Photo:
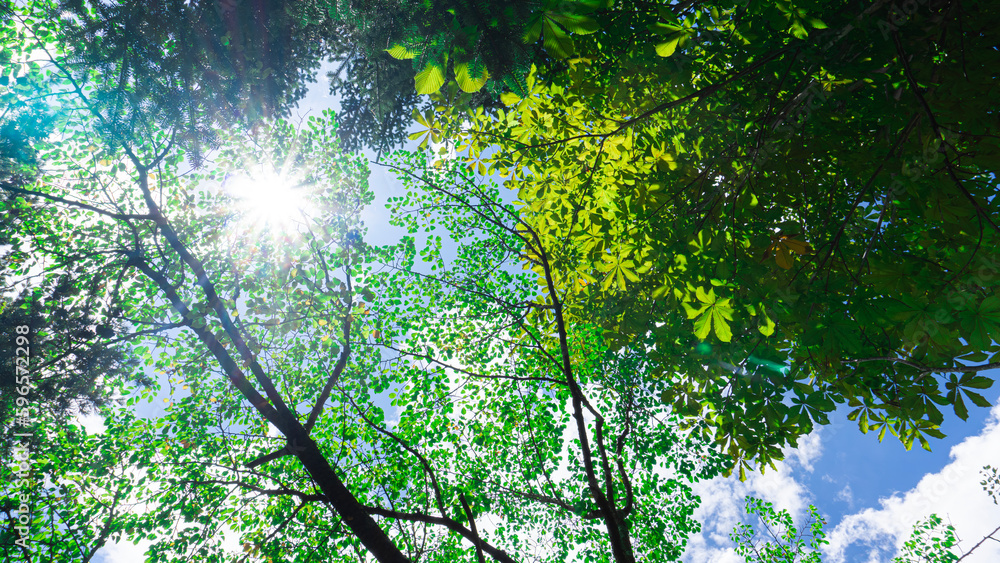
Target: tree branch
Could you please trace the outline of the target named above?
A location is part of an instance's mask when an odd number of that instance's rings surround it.
[[[1000,368],[1000,362],[997,362],[976,366],[942,367],[932,367],[901,358],[887,356],[850,360],[842,360],[842,363],[861,363],[875,361],[886,361],[903,364],[917,369],[926,373],[958,373],[975,372],[993,369]]]
[[[993,536],[999,532],[1000,532],[1000,526],[999,526],[991,532],[991,533],[984,537],[974,546],[971,549],[956,560],[956,563],[960,562],[973,552],[984,543],[985,543],[987,539],[995,539]]]
[[[474,542],[476,548],[478,563],[485,563],[485,559],[482,547],[482,541],[479,537],[475,522],[474,517],[463,491],[459,496],[460,501],[467,516],[470,524],[471,531],[477,538]]]
[[[389,518],[440,525],[460,534],[474,545],[479,542],[484,552],[489,554],[492,558],[502,563],[518,563],[510,555],[486,542],[460,523],[450,518],[433,516],[416,513],[407,513],[375,507],[364,507],[368,513]]]
[[[97,213],[103,216],[118,220],[154,220],[153,216],[149,214],[135,214],[113,213],[88,204],[72,200],[46,193],[15,187],[4,183],[0,185],[0,189],[17,194],[39,197],[54,202]]]
[[[309,433],[316,423],[333,388],[339,380],[340,376],[346,365],[351,351],[350,338],[351,319],[350,314],[353,303],[348,303],[347,310],[345,314],[343,333],[344,337],[343,348],[334,369],[315,404],[304,427],[307,434]]]

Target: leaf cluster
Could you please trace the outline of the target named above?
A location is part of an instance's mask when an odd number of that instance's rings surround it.
[[[768,462],[846,402],[861,427],[895,435],[908,447],[938,436],[944,406],[966,419],[969,403],[989,405],[979,392],[993,383],[964,362],[996,367],[998,327],[994,314],[998,262],[993,143],[983,125],[986,106],[962,106],[954,84],[986,84],[986,59],[960,71],[966,38],[953,15],[936,2],[925,5],[902,27],[887,32],[878,15],[846,1],[839,7],[806,3],[749,8],[699,3],[670,9],[644,5],[608,18],[599,32],[581,39],[565,73],[544,78],[542,69],[528,76],[525,95],[505,95],[506,108],[493,112],[450,105],[442,95],[435,115],[422,116],[429,135],[455,139],[454,148],[473,171],[503,177],[505,186],[519,195],[518,212],[552,250],[553,278],[573,318],[599,320],[612,347],[653,336],[653,377],[674,381],[663,397],[676,411],[706,422],[722,448],[736,458]],[[524,264],[547,283],[538,263]]]

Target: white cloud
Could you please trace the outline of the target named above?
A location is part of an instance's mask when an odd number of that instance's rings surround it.
[[[797,450],[785,450],[786,460],[776,463],[776,469],[767,469],[765,473],[754,472],[749,474],[746,482],[740,482],[737,473],[728,478],[720,477],[693,485],[694,492],[702,498],[702,505],[694,512],[694,518],[703,523],[702,533],[692,536],[683,558],[686,563],[743,563],[743,559],[736,554],[729,536],[735,526],[746,521],[745,506],[745,496],[753,496],[774,504],[775,510],[787,510],[797,522],[805,519],[810,493],[791,475],[794,470],[813,471],[815,462],[822,454],[821,428],[801,439]]]
[[[853,508],[854,504],[854,497],[853,492],[849,484],[846,484],[842,490],[838,492],[835,498],[838,500],[845,502],[851,507]]]
[[[967,550],[1000,525],[1000,510],[982,489],[980,471],[984,465],[1000,465],[1000,406],[995,406],[982,432],[953,447],[950,453],[951,462],[939,472],[927,474],[912,490],[881,500],[879,509],[870,508],[844,518],[829,534],[830,544],[826,550],[826,563],[841,563],[845,561],[845,551],[850,546],[859,543],[871,549],[870,561],[888,561],[909,536],[914,523],[934,513],[955,527],[962,549]],[[982,563],[1000,561],[1000,542],[985,542],[962,563]]]
[[[809,434],[800,439],[798,447],[790,452],[786,451],[786,455],[795,461],[797,465],[807,472],[812,473],[814,470],[814,462],[820,458],[822,453],[822,444],[820,438],[820,433],[817,431]]]

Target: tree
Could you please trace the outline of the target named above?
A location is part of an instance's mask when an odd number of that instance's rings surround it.
[[[338,70],[330,73],[331,89],[342,101],[341,140],[349,151],[369,147],[384,151],[398,145],[404,137],[419,95],[435,91],[447,80],[454,80],[466,91],[475,93],[473,104],[495,107],[502,89],[520,91],[531,63],[555,60],[543,52],[542,47],[564,58],[572,44],[567,32],[588,32],[595,24],[589,15],[604,3],[588,0],[553,2],[489,2],[464,0],[380,2],[218,2],[212,1],[148,3],[130,1],[102,2],[63,0],[57,3],[35,3],[42,18],[63,20],[67,67],[81,84],[92,82],[100,93],[92,97],[117,135],[127,136],[135,125],[151,119],[170,128],[183,123],[176,132],[197,158],[199,148],[213,145],[213,130],[237,122],[250,126],[262,118],[286,116],[290,106],[300,99],[324,58],[338,64]]]
[[[747,470],[750,459],[768,463],[844,403],[862,431],[896,435],[907,447],[939,436],[944,406],[966,419],[969,404],[990,405],[979,392],[994,383],[976,372],[998,366],[997,242],[995,111],[983,103],[966,103],[967,93],[992,83],[994,23],[988,16],[971,28],[962,22],[963,7],[947,2],[920,3],[903,13],[890,4],[810,4],[734,7],[724,2],[645,5],[602,21],[601,31],[576,39],[577,54],[564,74],[527,78],[527,96],[505,95],[506,110],[467,109],[455,87],[436,96],[437,111],[415,117],[426,128],[413,135],[425,141],[455,140],[450,148],[481,174],[500,174],[519,197],[519,214],[551,251],[552,275],[570,318],[600,323],[611,346],[650,341],[651,378],[672,380],[662,398],[713,438]],[[547,283],[538,256],[528,255],[543,287]]]
[[[34,407],[46,411],[50,419],[63,423],[73,411],[85,412],[107,403],[108,391],[101,383],[102,378],[110,380],[130,372],[134,366],[120,351],[105,347],[103,340],[112,337],[117,323],[113,319],[97,327],[89,312],[89,293],[86,289],[74,288],[67,277],[40,284],[28,289],[15,283],[10,275],[31,251],[31,243],[16,234],[23,229],[31,231],[51,218],[31,207],[36,199],[22,197],[23,190],[37,178],[40,165],[35,145],[51,135],[54,116],[45,103],[41,88],[44,78],[40,68],[21,64],[12,51],[5,50],[0,58],[4,71],[0,79],[6,90],[0,96],[5,110],[0,120],[0,183],[5,210],[0,216],[0,253],[7,266],[0,276],[0,454],[5,459],[10,459],[14,433],[25,430],[22,426],[30,423],[25,397],[19,397],[30,362],[35,384]],[[0,22],[9,26],[13,10],[4,5],[0,11]],[[142,384],[146,379],[140,375],[131,378]],[[11,74],[11,67],[22,66]]]
[[[468,94],[462,102],[471,107],[500,108],[500,94],[509,91],[524,93],[526,76],[533,65],[557,71],[574,51],[573,34],[589,34],[597,29],[600,10],[611,8],[605,0],[532,0],[513,2],[478,0],[407,0],[356,2],[322,0],[310,5],[307,21],[324,21],[338,32],[326,35],[332,61],[339,64],[337,70],[329,74],[332,93],[340,98],[342,110],[340,135],[346,149],[374,148],[381,154],[403,142],[414,110],[424,111],[434,107],[419,95],[437,92],[447,83]],[[630,11],[629,5],[618,5],[617,11]]]
[[[533,2],[502,3],[445,0],[432,2],[361,2],[355,3],[317,2],[317,11],[335,22],[342,35],[330,38],[332,60],[339,68],[329,74],[331,92],[341,100],[341,139],[346,149],[353,150],[366,146],[385,151],[401,143],[410,125],[413,108],[428,105],[419,96],[436,90],[459,69],[463,77],[475,76],[476,91],[482,90],[488,76],[499,77],[512,76],[527,70],[537,54],[520,40],[523,28],[535,6]],[[493,105],[497,96],[484,92],[476,97],[478,102]]]
[[[808,520],[805,525],[797,528],[787,510],[775,511],[772,504],[753,497],[746,497],[746,511],[748,515],[757,517],[760,526],[742,523],[736,526],[730,536],[736,544],[736,553],[745,558],[747,563],[821,563],[820,550],[828,542],[823,528],[825,522],[815,505],[810,505]]]
[[[123,350],[106,346],[107,338],[114,334],[117,321],[110,319],[97,327],[85,300],[89,293],[73,288],[67,277],[49,293],[41,288],[25,291],[13,299],[0,298],[0,390],[3,394],[0,400],[0,454],[9,460],[16,433],[30,432],[34,419],[30,411],[58,424],[65,423],[72,414],[86,414],[108,403],[111,397],[105,382],[127,379],[139,384],[149,384],[149,379],[135,370],[138,362],[128,359]],[[31,400],[19,391],[29,384],[33,392]],[[19,259],[18,252],[6,258]]]
[[[730,536],[736,545],[735,551],[749,563],[822,563],[821,547],[829,542],[823,529],[826,523],[815,506],[810,505],[808,521],[797,529],[788,510],[775,511],[772,504],[753,497],[746,497],[746,513],[756,517],[760,524],[738,524]],[[944,524],[942,518],[935,514],[915,522],[911,536],[900,546],[899,555],[893,558],[892,563],[947,563],[961,561],[973,553],[989,539],[1000,533],[1000,526],[966,550],[961,549],[954,526]],[[983,469],[986,475],[990,466]],[[988,490],[984,481],[984,490]]]
[[[172,132],[197,160],[203,147],[210,148],[215,144],[215,131],[237,125],[249,127],[266,118],[287,116],[290,107],[304,95],[326,51],[324,37],[334,33],[309,19],[297,3],[274,0],[256,2],[176,1],[159,2],[62,0],[58,2],[32,2],[33,11],[27,17],[38,25],[44,18],[59,22],[59,41],[49,47],[61,49],[61,71],[71,74],[78,87],[91,89],[88,99],[103,116],[110,145],[139,133],[135,129],[153,122]],[[39,26],[34,33],[51,33],[46,27]]]
[[[111,381],[131,405],[158,392],[167,394],[164,416],[150,421],[108,406],[106,433],[92,437],[76,428],[41,424],[36,434],[48,447],[31,451],[33,466],[18,479],[4,466],[4,497],[34,499],[28,519],[47,551],[11,548],[21,559],[89,560],[108,539],[149,539],[151,560],[224,560],[219,542],[223,524],[239,536],[248,557],[338,560],[522,560],[677,558],[696,523],[690,516],[697,503],[688,483],[720,472],[728,461],[696,438],[677,432],[658,396],[662,387],[638,376],[649,368],[642,346],[609,352],[592,326],[567,323],[554,285],[541,292],[514,268],[525,249],[543,257],[548,251],[490,183],[481,183],[453,163],[427,162],[425,154],[399,155],[391,165],[410,183],[407,197],[394,203],[398,222],[424,234],[381,249],[366,244],[358,213],[372,199],[364,160],[339,151],[333,117],[310,118],[300,128],[280,120],[247,132],[220,133],[224,146],[201,168],[181,170],[187,153],[171,132],[145,120],[123,137],[58,58],[48,88],[61,107],[57,129],[71,132],[64,140],[36,143],[42,172],[30,186],[2,189],[33,200],[33,218],[12,234],[13,244],[31,247],[8,275],[27,276],[44,263],[42,283],[67,278],[72,289],[88,288],[94,325],[121,318],[126,325],[115,346],[161,376],[149,390],[134,390],[126,380]],[[301,199],[297,229],[285,217],[262,215],[252,196],[254,180],[291,187],[266,203],[272,212],[285,200]],[[455,259],[443,259],[438,227],[459,243]],[[25,40],[21,52],[30,54],[39,45]]]
[[[5,89],[0,101],[5,110],[0,115],[0,182],[6,185],[19,185],[29,182],[36,172],[37,163],[32,144],[43,139],[51,132],[51,116],[42,100],[33,95],[41,77],[37,70],[30,67],[14,73],[9,72],[17,61],[12,61],[14,53],[5,48],[0,53],[0,64],[5,71],[0,77],[0,83]],[[13,8],[7,1],[0,5],[0,25],[8,27],[12,24]],[[5,244],[4,240],[0,238],[0,244]]]

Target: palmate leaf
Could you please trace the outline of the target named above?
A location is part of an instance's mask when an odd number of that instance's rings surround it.
[[[672,56],[678,47],[683,45],[691,34],[693,32],[678,23],[672,23],[657,22],[657,23],[648,25],[647,29],[663,39],[663,40],[655,45],[656,54],[662,57],[668,57]]]
[[[596,32],[600,27],[597,21],[590,17],[578,14],[565,14],[553,13],[548,16],[570,32],[577,34],[584,35],[590,34]]]
[[[731,298],[719,299],[715,294],[713,288],[706,292],[700,286],[696,291],[696,298],[703,303],[703,307],[697,309],[686,302],[682,304],[686,311],[689,319],[694,319],[695,334],[699,339],[704,340],[713,328],[717,338],[724,342],[730,342],[732,338],[732,331],[728,322],[733,320],[733,308],[730,304]]]
[[[559,3],[562,11],[548,10],[536,13],[528,22],[523,37],[524,44],[530,44],[536,42],[544,33],[545,49],[558,58],[565,58],[572,55],[574,51],[572,39],[568,37],[567,33],[582,35],[592,34],[600,29],[600,24],[593,18],[585,14],[606,6],[608,3],[597,1],[578,1],[574,3],[566,2]]]
[[[1000,341],[1000,297],[992,296],[981,302],[974,312],[962,318],[962,326],[970,344],[975,348],[980,349],[989,347],[992,341]]]
[[[563,59],[568,58],[575,53],[575,46],[572,38],[550,19],[546,18],[543,23],[544,31],[543,44],[546,50],[553,56],[559,59]]]
[[[993,380],[971,373],[965,373],[960,377],[954,374],[951,375],[945,385],[947,391],[946,399],[953,404],[956,415],[963,420],[968,420],[968,409],[964,400],[963,395],[978,406],[987,408],[993,406],[991,402],[980,394],[969,390],[969,388],[978,389],[987,389],[992,386]]]
[[[543,20],[542,16],[536,16],[528,26],[523,37],[523,42],[526,44],[530,44],[536,42],[540,37],[542,32]]]
[[[413,140],[421,139],[420,148],[426,148],[431,141],[436,143],[440,141],[440,128],[433,113],[429,110],[422,114],[414,108],[413,117],[416,122],[428,128],[424,130],[415,132],[408,135],[408,139]]]

